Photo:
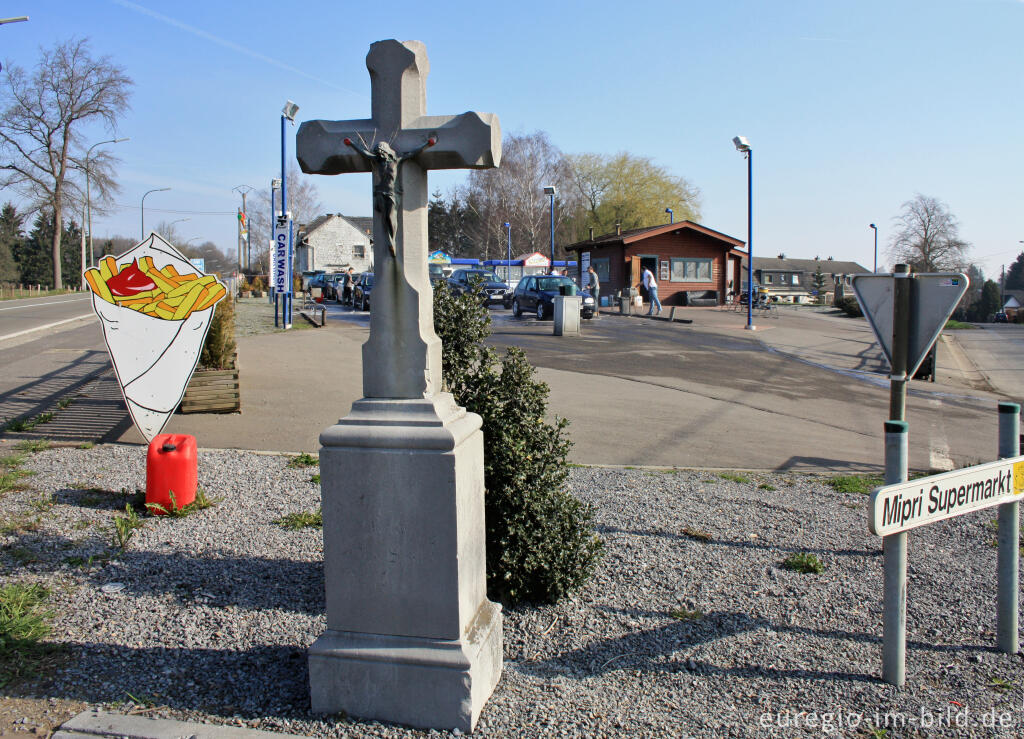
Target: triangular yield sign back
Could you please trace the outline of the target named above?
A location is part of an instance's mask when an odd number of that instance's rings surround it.
[[[923,273],[913,274],[906,278],[897,278],[890,274],[874,274],[853,276],[853,287],[862,308],[891,367],[892,363],[893,309],[896,279],[909,279],[911,287],[910,323],[907,359],[907,376],[912,377],[936,340],[949,317],[969,285],[968,277],[961,273]]]

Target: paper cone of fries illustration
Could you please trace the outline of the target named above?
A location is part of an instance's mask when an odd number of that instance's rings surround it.
[[[200,271],[169,243],[152,232],[148,239],[121,255],[104,257],[96,267],[86,270],[85,277],[93,294],[93,308],[101,322],[106,344],[131,417],[148,442],[159,434],[182,399],[189,380],[197,364],[216,304],[226,295],[226,287],[213,276]]]

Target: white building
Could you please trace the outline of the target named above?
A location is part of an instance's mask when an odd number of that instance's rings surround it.
[[[340,214],[320,215],[308,224],[300,225],[295,242],[295,268],[297,273],[321,271],[329,273],[342,271],[352,267],[356,273],[369,270],[372,263],[371,237],[372,229],[372,217],[347,217]]]

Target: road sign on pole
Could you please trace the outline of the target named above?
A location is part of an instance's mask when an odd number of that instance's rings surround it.
[[[911,378],[934,343],[953,310],[970,284],[967,276],[961,273],[922,273],[910,275],[911,299],[906,375]],[[862,308],[889,363],[893,365],[894,303],[896,277],[892,274],[866,274],[853,277],[853,287]]]

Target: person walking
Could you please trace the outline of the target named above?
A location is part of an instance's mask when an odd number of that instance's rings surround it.
[[[648,293],[650,304],[649,310],[646,315],[660,315],[662,309],[662,305],[658,297],[657,287],[657,283],[652,272],[649,268],[645,268],[643,272],[643,284]],[[653,313],[656,306],[657,308],[657,313]]]
[[[588,267],[589,287],[591,295],[594,301],[594,319],[599,318],[600,298],[600,284],[598,276],[592,265]]]

